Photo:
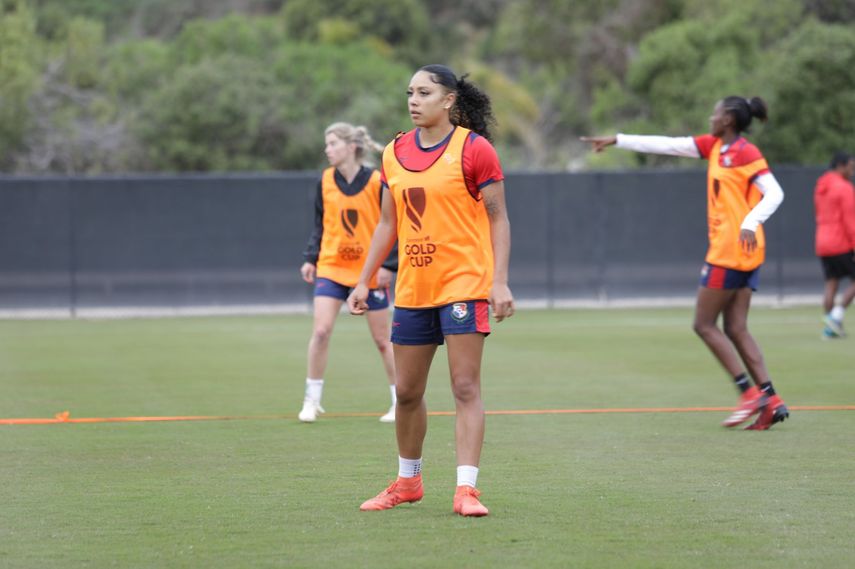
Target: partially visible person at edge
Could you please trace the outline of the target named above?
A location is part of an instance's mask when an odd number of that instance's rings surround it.
[[[817,180],[814,195],[816,222],[816,254],[820,257],[825,281],[823,304],[825,326],[823,333],[823,338],[837,338],[845,336],[843,321],[846,310],[855,296],[855,188],[851,181],[855,172],[855,156],[839,151],[833,157],[830,164],[830,169]],[[843,293],[839,303],[835,304],[835,300],[841,280],[850,278],[850,284]]]
[[[308,348],[308,366],[304,402],[298,417],[301,422],[314,422],[324,410],[321,404],[331,334],[338,314],[349,293],[358,280],[373,232],[380,218],[381,194],[380,172],[364,164],[369,152],[381,152],[383,147],[373,141],[365,127],[337,121],[325,130],[325,153],[330,165],[323,173],[317,187],[314,230],[309,239],[300,271],[304,281],[314,285],[314,324]],[[382,359],[391,395],[391,407],[379,420],[383,422],[395,422],[394,362],[390,340],[389,303],[389,289],[397,263],[397,256],[392,253],[379,270],[375,268],[367,282],[370,289],[367,299],[368,313],[366,317],[370,332]]]
[[[424,396],[431,362],[439,345],[447,342],[447,354],[456,412],[457,485],[453,500],[453,511],[463,516],[487,516],[476,486],[486,421],[481,396],[481,365],[485,337],[490,333],[489,308],[498,323],[514,314],[514,301],[508,285],[508,264],[510,248],[510,226],[506,211],[502,168],[490,140],[489,126],[493,119],[489,98],[463,77],[458,79],[448,67],[430,64],[415,72],[407,89],[408,110],[416,128],[397,137],[384,151],[382,163],[384,186],[381,220],[377,227],[360,280],[347,301],[353,314],[366,312],[371,275],[398,239],[399,266],[392,334],[397,374],[396,382],[398,398],[396,429],[399,460],[398,479],[377,496],[362,503],[361,510],[384,510],[422,499],[422,449],[428,423]]]
[[[757,289],[760,269],[765,257],[765,239],[762,225],[776,210],[783,200],[783,192],[758,148],[743,137],[754,117],[765,122],[768,108],[762,99],[730,96],[716,102],[710,121],[710,134],[688,137],[643,136],[622,134],[606,137],[582,137],[598,152],[611,145],[632,151],[708,159],[707,201],[709,246],[702,272],[696,303],[694,330],[732,378],[741,395],[739,405],[722,424],[727,427],[739,425],[758,413],[758,418],[746,429],[765,430],[790,416],[787,407],[774,389],[760,348],[748,330],[747,321],[753,291]],[[723,330],[717,326],[718,315],[723,315]]]

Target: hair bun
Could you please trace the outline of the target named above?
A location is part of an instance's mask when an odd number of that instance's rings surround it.
[[[768,108],[764,100],[759,97],[753,97],[745,100],[747,101],[751,114],[755,117],[764,122],[768,119]]]

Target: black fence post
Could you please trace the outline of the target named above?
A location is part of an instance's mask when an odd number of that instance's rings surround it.
[[[69,183],[67,179],[64,183],[67,190],[68,205],[69,229],[68,239],[69,253],[69,310],[71,318],[77,318],[78,298],[78,279],[77,224],[77,208],[76,189],[75,184]]]
[[[604,173],[597,172],[594,176],[594,182],[596,201],[596,226],[593,231],[596,236],[595,255],[597,271],[596,282],[598,300],[604,305],[608,299],[608,294],[606,282],[607,260],[606,256],[607,241],[609,233],[607,225],[609,221],[608,210],[608,201],[605,194]]]
[[[785,217],[781,216],[779,223],[776,223],[775,237],[776,245],[776,262],[777,306],[783,306],[785,294],[784,279],[784,245],[785,247],[784,237],[786,229],[786,224]]]
[[[546,302],[547,308],[552,309],[555,305],[555,248],[554,244],[557,237],[554,233],[555,223],[555,199],[556,191],[555,176],[550,175],[546,178],[549,182],[547,188],[545,204],[546,208],[546,241],[545,245],[546,267]]]

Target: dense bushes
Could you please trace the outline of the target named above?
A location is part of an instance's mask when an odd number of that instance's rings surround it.
[[[471,76],[492,95],[499,120],[496,140],[507,167],[519,169],[633,165],[663,161],[627,153],[591,156],[578,141],[578,135],[615,130],[683,134],[703,132],[714,100],[728,94],[761,95],[770,103],[771,121],[753,134],[772,162],[823,163],[835,148],[855,149],[855,26],[855,12],[838,0],[584,0],[569,2],[524,0],[143,0],[0,0],[0,169],[5,172],[81,172],[312,169],[323,165],[322,130],[327,123],[340,119],[367,125],[380,141],[407,127],[405,84],[416,66],[441,61]]]

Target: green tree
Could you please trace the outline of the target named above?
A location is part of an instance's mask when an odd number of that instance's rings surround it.
[[[617,84],[622,91],[633,43],[662,22],[671,21],[680,14],[681,1],[673,0],[582,0],[578,2],[523,0],[509,3],[500,18],[496,30],[487,40],[485,57],[528,91],[539,107],[539,121],[532,126],[540,141],[535,144],[530,140],[526,146],[544,148],[544,153],[531,155],[531,161],[518,167],[536,168],[564,166],[573,161],[569,157],[586,151],[577,140],[578,134],[591,131],[591,106],[604,85]]]
[[[768,88],[771,120],[758,139],[769,158],[778,162],[824,164],[835,150],[855,151],[855,30],[852,26],[823,24],[811,19],[780,43],[764,64],[763,83]]]
[[[104,51],[104,27],[102,23],[75,16],[68,25],[64,68],[67,80],[76,87],[86,89],[98,85]]]
[[[784,0],[772,4],[758,0],[720,0],[714,3],[702,2],[689,5],[687,9],[697,17],[665,25],[646,35],[640,43],[637,57],[631,63],[624,83],[613,81],[600,89],[592,109],[598,131],[619,130],[630,132],[681,135],[696,133],[705,129],[710,112],[716,100],[728,95],[759,96],[770,99],[774,91],[761,73],[780,39],[797,26],[805,10],[798,0]],[[610,162],[645,164],[673,163],[674,159],[642,154],[607,157]],[[604,158],[592,156],[593,164],[604,165]]]
[[[65,27],[65,37],[58,39],[45,50],[48,54],[41,77],[39,88],[31,93],[27,103],[31,113],[25,144],[17,154],[17,165],[23,170],[36,172],[55,171],[66,173],[96,173],[126,168],[129,164],[127,157],[134,145],[125,128],[125,121],[115,100],[111,98],[109,89],[102,89],[102,76],[107,55],[104,44],[104,29],[102,23],[81,17],[73,17]]]
[[[378,141],[390,140],[397,130],[407,127],[405,86],[413,70],[382,55],[367,41],[342,46],[286,42],[256,57],[228,53],[214,54],[180,66],[161,79],[160,83],[144,93],[134,130],[148,150],[148,162],[141,167],[147,169],[179,171],[299,169],[315,168],[323,165],[323,130],[329,123],[340,120],[366,125]]]
[[[50,39],[59,39],[65,37],[68,23],[76,17],[80,17],[93,21],[100,22],[104,27],[111,28],[121,23],[125,23],[130,20],[136,5],[140,5],[140,0],[35,0],[38,16],[38,31]]]
[[[850,0],[806,0],[807,8],[811,13],[824,22],[833,23],[840,23],[855,22],[855,4]]]
[[[36,171],[76,171],[312,168],[324,165],[319,139],[324,126],[337,119],[366,124],[380,141],[409,126],[403,90],[414,68],[429,62],[447,63],[459,73],[466,73],[492,97],[498,122],[495,139],[507,167],[529,169],[667,163],[673,160],[628,153],[591,154],[578,140],[579,134],[615,131],[684,134],[705,130],[712,103],[725,94],[760,95],[770,103],[771,121],[752,134],[771,160],[825,162],[830,145],[851,149],[851,78],[850,39],[855,13],[851,0],[403,0],[33,0],[0,0],[0,168]]]
[[[78,16],[101,22],[105,27],[107,37],[127,39],[143,37],[171,38],[180,32],[190,21],[219,19],[228,14],[238,12],[250,14],[275,14],[286,0],[54,0],[34,0],[38,13],[38,30],[45,37],[54,39],[64,37],[64,28],[71,19]]]
[[[189,22],[170,45],[172,57],[176,65],[197,63],[206,58],[227,54],[237,55],[261,61],[271,61],[273,54],[286,39],[284,27],[279,19],[271,17],[250,17],[238,14],[232,14],[223,18],[211,21],[197,20]]]
[[[301,43],[286,45],[277,53],[274,68],[278,82],[288,88],[281,107],[287,118],[288,143],[282,148],[283,156],[282,167],[301,169],[323,166],[322,144],[323,130],[331,122],[342,120],[367,126],[375,139],[381,142],[389,141],[397,132],[411,127],[407,114],[406,99],[406,85],[413,72],[411,67],[393,61],[379,53],[370,43],[358,43],[342,46]]]
[[[424,2],[417,0],[289,0],[281,10],[289,37],[310,42],[321,41],[325,29],[329,31],[329,20],[348,22],[357,30],[361,38],[377,38],[392,47],[397,57],[412,64],[424,64],[435,53],[430,29],[431,23]]]
[[[170,46],[158,40],[147,39],[145,40],[124,42],[111,46],[107,51],[104,70],[103,87],[118,101],[125,104],[129,111],[152,90],[160,86],[174,71],[175,65],[171,60]]]
[[[0,4],[0,168],[7,170],[11,168],[14,151],[20,149],[30,123],[29,97],[38,89],[41,46],[35,32],[35,18],[24,0],[9,1],[3,0]]]
[[[268,170],[275,164],[279,148],[283,145],[282,118],[278,105],[280,98],[273,74],[257,61],[233,55],[223,55],[179,68],[170,81],[153,90],[144,100],[135,129],[148,151],[149,167],[157,170],[180,171]]]

